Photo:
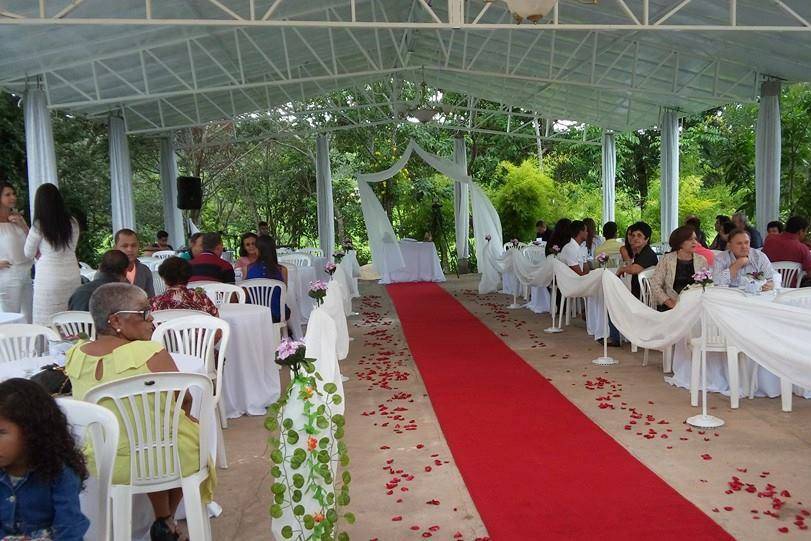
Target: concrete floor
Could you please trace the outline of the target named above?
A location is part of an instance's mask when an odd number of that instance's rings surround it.
[[[696,412],[690,407],[688,392],[665,384],[662,378],[660,354],[651,351],[649,367],[641,367],[642,353],[611,349],[620,364],[609,368],[593,366],[590,361],[601,354],[601,347],[588,338],[580,321],[557,336],[542,333],[549,324],[549,315],[536,315],[526,310],[505,310],[512,298],[496,294],[480,296],[476,293],[477,276],[469,275],[447,281],[445,288],[602,428],[651,469],[740,540],[811,539],[811,530],[804,529],[811,507],[811,402],[795,397],[793,413],[781,413],[779,399],[742,400],[740,410],[729,410],[727,398],[711,393],[710,408],[728,422],[723,428],[703,433],[685,426],[682,421]],[[352,478],[350,510],[357,516],[357,523],[345,528],[353,540],[376,539],[389,540],[433,538],[476,540],[488,534],[464,485],[436,419],[422,381],[407,350],[397,318],[383,287],[365,282],[361,290],[365,297],[354,304],[361,315],[350,320],[350,332],[355,339],[341,369],[352,379],[345,384],[347,409],[346,442],[350,453]],[[225,432],[230,468],[220,471],[216,498],[225,512],[212,522],[214,540],[269,539],[269,468],[265,454],[267,437],[262,418],[246,417],[232,421]]]

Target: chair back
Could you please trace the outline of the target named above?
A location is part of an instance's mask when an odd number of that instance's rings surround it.
[[[109,410],[98,405],[65,397],[59,397],[56,401],[66,416],[74,438],[78,447],[82,447],[86,441],[90,442],[94,451],[96,472],[89,472],[97,478],[98,484],[97,500],[94,505],[98,510],[95,519],[98,523],[96,530],[97,539],[107,541],[110,537],[111,520],[110,503],[112,478],[119,439],[119,424],[115,415]]]
[[[608,261],[607,259],[606,267],[612,269],[617,269],[621,267],[623,262],[621,254],[617,253],[616,254],[612,254],[608,256]]]
[[[503,250],[506,251],[510,249],[515,248],[521,249],[527,247],[527,244],[523,242],[518,242],[517,246],[513,246],[512,242],[507,242],[503,244]]]
[[[302,253],[310,255],[316,257],[322,257],[324,256],[323,252],[320,248],[308,247],[307,248],[303,248],[299,251]]]
[[[173,250],[163,250],[152,253],[152,257],[161,261],[177,255],[176,252]]]
[[[776,303],[802,307],[807,308],[811,308],[811,287],[806,287],[802,288],[796,288],[779,293],[776,297],[774,301]]]
[[[280,290],[280,311],[281,319],[284,320],[284,307],[286,303],[286,296],[287,288],[283,281],[261,278],[243,281],[241,285],[245,290],[247,295],[247,299],[250,303],[267,307],[272,309],[272,301],[274,292],[276,289]]]
[[[163,279],[159,274],[158,270],[155,268],[151,270],[151,274],[153,285],[154,291],[156,296],[162,294],[166,291],[167,287]]]
[[[91,281],[95,278],[96,269],[94,269],[88,264],[84,262],[79,263],[80,270],[80,274],[84,277]]]
[[[47,347],[46,342],[51,341],[57,342],[61,340],[60,336],[51,328],[34,324],[6,324],[0,326],[0,362],[4,362],[41,356],[47,353]]]
[[[88,336],[90,340],[95,340],[96,336],[94,322],[89,312],[81,311],[64,311],[53,315],[51,319],[51,328],[63,339],[78,337],[81,333]]]
[[[644,304],[656,310],[656,302],[652,292],[650,281],[655,271],[655,267],[651,267],[644,270],[638,274],[638,278],[640,286],[640,301]]]
[[[279,263],[290,263],[299,267],[307,267],[312,266],[311,258],[307,254],[299,253],[292,253],[290,254],[279,255],[278,258]]]
[[[182,475],[180,457],[180,442],[178,436],[181,417],[185,415],[182,405],[186,398],[200,404],[199,421],[199,470],[207,472],[208,458],[213,432],[214,409],[211,380],[206,375],[186,373],[163,372],[139,375],[99,385],[90,390],[85,397],[86,401],[103,406],[115,413],[119,421],[121,432],[127,435],[129,442],[130,470],[130,486],[143,488],[158,486],[154,491],[179,486]]]
[[[225,361],[224,357],[226,352],[230,336],[230,324],[226,321],[207,314],[199,314],[170,320],[157,327],[151,337],[152,341],[162,343],[169,352],[191,356],[201,360],[207,375],[216,382],[214,393],[215,405],[221,394],[223,365]],[[216,341],[218,332],[220,336],[219,343]]]
[[[523,253],[530,262],[534,265],[539,265],[546,259],[545,250],[544,246],[528,245],[523,249]]]
[[[192,316],[204,315],[208,316],[207,313],[199,310],[187,309],[167,309],[165,310],[159,310],[152,312],[153,322],[154,326],[156,327],[170,320]]]
[[[798,288],[802,279],[805,274],[800,263],[785,261],[772,262],[773,267],[781,276],[781,283],[783,288]]]
[[[238,286],[222,283],[203,285],[202,288],[209,298],[218,308],[222,305],[232,302],[233,296],[236,295],[236,302],[240,304],[245,304],[246,296],[245,290]]]

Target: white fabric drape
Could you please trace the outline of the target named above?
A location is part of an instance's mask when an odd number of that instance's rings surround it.
[[[26,147],[26,156],[30,212],[29,216],[33,216],[33,209],[36,191],[40,185],[47,183],[58,185],[55,151],[50,114],[47,105],[47,99],[44,91],[39,88],[32,88],[27,90],[24,96],[24,116]]]
[[[469,188],[466,183],[454,181],[454,213],[457,259],[460,260],[469,258],[469,250],[468,243],[470,218]],[[459,137],[454,140],[454,160],[459,169],[467,174],[467,162],[466,147],[464,138]]]
[[[602,202],[602,223],[604,224],[609,221],[615,221],[615,204],[616,196],[615,192],[616,172],[616,153],[615,134],[610,131],[603,132],[602,147],[602,193],[603,197]]]
[[[335,323],[336,329],[336,351],[338,359],[342,360],[347,357],[349,348],[349,336],[348,327],[344,305],[344,288],[336,279],[329,281],[327,293],[322,308],[332,318]]]
[[[756,179],[756,225],[761,231],[765,230],[767,222],[779,219],[781,175],[781,119],[779,99],[780,89],[780,81],[765,81],[762,86],[756,133],[755,175]]]
[[[344,397],[343,385],[338,360],[338,355],[336,347],[337,341],[337,329],[333,319],[322,306],[314,310],[311,314],[304,340],[306,347],[305,358],[315,359],[315,368],[323,379],[317,382],[318,390],[323,392],[323,386],[328,383],[334,383],[337,388],[336,394]],[[345,404],[343,400],[338,404],[332,406],[333,413],[344,413]]]
[[[170,135],[161,139],[160,144],[160,172],[162,193],[163,197],[164,227],[169,234],[169,243],[177,249],[185,244],[185,236],[182,212],[177,206],[177,191],[176,187],[177,169],[177,161],[175,152],[173,135]]]
[[[135,215],[132,185],[132,175],[125,124],[123,118],[116,116],[110,116],[108,120],[109,151],[111,182],[111,210],[113,232],[117,231],[123,228],[135,229]]]
[[[334,220],[334,208],[331,170],[329,152],[329,141],[327,135],[319,135],[316,139],[316,173],[317,207],[319,246],[326,258],[331,261],[335,243]]]
[[[679,126],[678,111],[664,110],[662,114],[661,129],[661,177],[660,202],[661,239],[666,240],[672,231],[678,227],[679,223]]]
[[[479,293],[488,293],[497,290],[499,279],[498,271],[486,261],[484,250],[486,245],[485,237],[488,235],[495,239],[502,240],[502,231],[499,216],[486,194],[472,179],[453,162],[436,156],[425,151],[412,140],[399,160],[386,170],[376,173],[357,175],[362,208],[374,264],[377,271],[382,275],[388,272],[392,272],[405,266],[392,226],[382,206],[369,185],[369,183],[382,181],[392,177],[405,167],[412,153],[416,152],[422,159],[436,170],[454,180],[468,185],[470,190],[477,259],[481,276],[479,287]]]

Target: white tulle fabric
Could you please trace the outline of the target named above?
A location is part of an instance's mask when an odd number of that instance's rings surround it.
[[[336,351],[339,359],[342,360],[347,357],[349,349],[349,339],[348,326],[344,306],[344,300],[345,290],[338,281],[332,280],[328,285],[327,295],[322,306],[323,310],[333,319],[336,327]]]
[[[489,235],[497,240],[502,238],[501,222],[497,212],[483,190],[454,162],[434,155],[424,150],[412,140],[399,160],[386,170],[375,173],[358,175],[359,193],[371,251],[374,264],[378,273],[382,275],[403,268],[405,264],[392,226],[386,213],[369,184],[386,180],[392,177],[405,167],[414,152],[435,169],[455,181],[469,185],[471,197],[473,222],[476,245],[477,258],[482,276],[479,285],[479,292],[483,294],[496,291],[499,283],[499,272],[486,261],[484,251],[486,244],[485,237]]]

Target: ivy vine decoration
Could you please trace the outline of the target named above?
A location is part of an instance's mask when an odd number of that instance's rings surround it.
[[[339,529],[339,508],[347,506],[350,502],[349,491],[351,476],[347,469],[349,458],[343,438],[345,422],[343,415],[333,412],[332,407],[341,404],[343,399],[334,383],[325,383],[312,362],[305,358],[304,343],[285,339],[277,350],[277,363],[291,368],[293,373],[291,382],[280,399],[270,407],[264,426],[273,434],[269,439],[273,499],[270,509],[273,532],[277,539],[292,539],[298,541],[349,541],[349,535]],[[351,512],[344,512],[342,518],[350,524],[354,523],[355,517]],[[340,489],[337,472],[341,465]]]

